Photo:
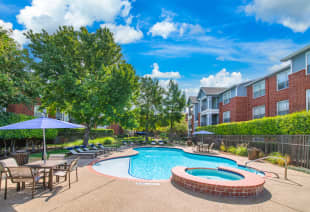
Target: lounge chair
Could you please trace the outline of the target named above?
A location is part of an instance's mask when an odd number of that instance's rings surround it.
[[[87,152],[82,153],[78,152],[73,149],[69,148],[71,149],[66,149],[69,150],[71,154],[75,156],[88,157],[95,158],[96,156],[96,154],[94,153],[89,153],[91,152],[85,153]]]
[[[87,152],[93,152],[99,154],[101,154],[103,152],[99,150],[91,150],[87,147],[83,145],[79,147],[81,148],[81,149]]]
[[[79,146],[75,146],[75,150],[79,153],[91,153],[95,155],[96,156],[100,153],[93,151],[88,151],[84,150],[80,147]]]
[[[214,142],[212,143],[211,144],[208,149],[208,152],[211,152],[215,144]]]
[[[107,150],[103,148],[103,149],[99,147],[98,148],[95,144],[91,144],[90,146],[93,150],[97,150],[102,152],[105,153],[106,151]],[[98,145],[98,144],[97,143],[97,145]],[[100,148],[100,149],[99,150],[99,148]]]
[[[0,176],[0,190],[1,192],[1,187],[2,177],[3,175],[6,179],[6,174],[8,170],[7,171],[7,167],[18,167],[18,165],[15,159],[13,158],[7,158],[9,159],[0,160],[0,169],[1,167]]]
[[[156,145],[156,142],[154,141],[151,142],[152,145]]]
[[[64,160],[66,155],[64,154],[50,154],[48,159],[51,160]]]
[[[160,145],[164,145],[164,142],[163,141],[159,141],[158,145],[159,144]]]
[[[22,166],[18,167],[6,167],[7,171],[6,173],[5,186],[4,198],[6,201],[7,195],[7,180],[10,179],[12,183],[16,183],[18,184],[22,183],[23,184],[23,188],[25,187],[25,183],[30,183],[28,184],[32,186],[32,199],[34,196],[36,184],[40,179],[40,176],[36,175],[32,170],[30,167],[27,167]]]
[[[59,181],[59,177],[64,177],[66,182],[67,178],[68,179],[69,187],[70,190],[71,186],[71,172],[76,171],[76,181],[78,181],[78,162],[79,158],[75,158],[71,163],[66,166],[61,167],[63,168],[54,169],[54,176],[56,176],[57,183]]]

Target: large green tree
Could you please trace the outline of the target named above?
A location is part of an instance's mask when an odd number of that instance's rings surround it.
[[[43,88],[41,100],[43,107],[53,106],[63,111],[69,112],[75,121],[82,123],[86,126],[84,137],[84,145],[88,144],[89,135],[90,129],[98,125],[105,125],[117,121],[127,113],[128,102],[133,98],[133,94],[137,86],[137,79],[133,67],[125,62],[122,55],[120,46],[115,43],[111,32],[106,28],[101,28],[91,34],[84,26],[80,30],[76,30],[72,27],[62,26],[55,33],[50,34],[43,30],[41,33],[27,32],[26,37],[31,41],[29,48],[35,59],[33,60],[32,67],[40,78]]]
[[[37,95],[37,88],[36,80],[33,79],[34,75],[30,70],[28,66],[28,53],[26,49],[22,49],[10,36],[12,32],[4,30],[0,26],[0,108],[6,108],[10,104],[24,103],[30,105],[33,101],[33,100]],[[0,114],[2,111],[0,109]]]
[[[146,140],[148,140],[148,135],[151,130],[155,129],[157,124],[160,123],[162,114],[163,104],[162,106],[163,100],[163,96],[164,90],[159,84],[158,80],[147,77],[142,77],[139,82],[140,88],[140,93],[137,100],[138,115],[138,121],[139,119],[140,128],[143,128],[147,133]]]
[[[172,80],[170,80],[169,83],[164,100],[163,101],[164,108],[164,112],[163,114],[168,123],[170,127],[169,139],[171,140],[172,138],[173,133],[175,125],[175,123],[179,123],[184,116],[184,112],[186,105],[186,100],[185,93],[180,90],[182,89],[179,89],[178,84]]]

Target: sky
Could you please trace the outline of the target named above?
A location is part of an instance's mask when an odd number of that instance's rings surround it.
[[[23,47],[27,46],[27,41],[22,33],[31,29],[37,33],[44,29],[53,34],[59,25],[72,25],[77,29],[82,26],[86,26],[90,31],[94,31],[100,27],[108,27],[114,34],[115,41],[121,45],[124,59],[134,67],[139,76],[149,76],[159,80],[162,86],[167,86],[169,78],[175,80],[188,95],[197,95],[200,86],[209,86],[228,87],[234,84],[266,75],[286,65],[281,63],[280,59],[310,43],[310,0],[192,0],[159,0],[153,1],[143,0],[5,0],[0,0],[0,26],[13,31],[11,35]]]

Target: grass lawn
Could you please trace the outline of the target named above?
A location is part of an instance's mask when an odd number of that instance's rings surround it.
[[[50,154],[65,154],[69,153],[69,151],[64,149],[55,149],[57,150],[52,150],[47,152],[48,158]],[[30,158],[40,158],[42,157],[42,153],[40,152],[38,153],[34,153],[30,154]]]

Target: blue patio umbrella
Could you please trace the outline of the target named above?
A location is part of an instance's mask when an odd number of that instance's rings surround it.
[[[42,117],[43,118],[39,118],[12,124],[6,126],[0,127],[0,130],[9,130],[28,129],[42,129],[43,131],[43,154],[44,162],[45,162],[47,157],[46,150],[45,131],[45,129],[49,129],[66,128],[84,128],[84,126],[82,125],[75,124],[58,120],[55,119]]]
[[[203,131],[197,131],[192,134],[195,135],[202,135],[202,141],[204,144],[204,139],[203,135],[210,135],[215,133],[207,131],[201,130]]]

